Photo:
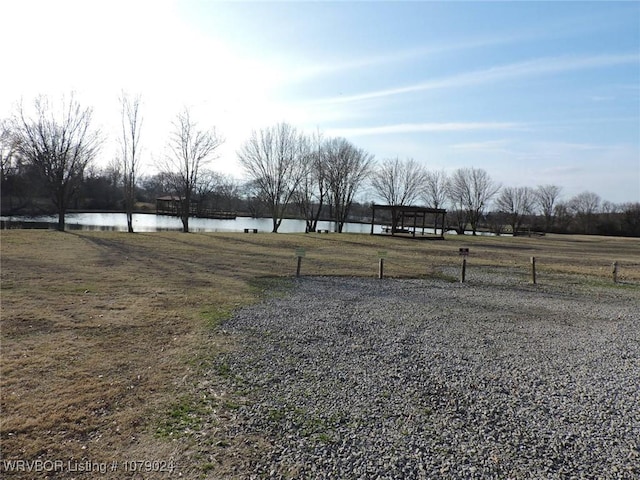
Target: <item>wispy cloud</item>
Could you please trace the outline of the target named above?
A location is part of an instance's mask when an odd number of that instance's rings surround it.
[[[298,80],[325,75],[344,72],[355,69],[384,66],[410,61],[453,51],[464,50],[512,43],[519,40],[530,38],[531,34],[510,34],[512,35],[489,36],[474,38],[456,42],[452,41],[447,43],[416,47],[367,56],[362,56],[352,59],[317,62],[311,65],[294,68],[288,73],[294,80]]]
[[[492,153],[501,152],[511,152],[508,148],[511,142],[507,140],[487,140],[489,141],[468,142],[451,145],[451,148],[458,151],[467,152],[465,151],[474,152]]]
[[[457,132],[487,130],[511,130],[524,128],[524,125],[520,123],[502,122],[444,122],[440,123],[406,123],[369,127],[339,128],[328,130],[326,133],[331,136],[362,136],[426,132]]]
[[[595,22],[590,14],[586,19],[574,19],[576,25],[568,29],[567,19],[552,21],[546,21],[542,24],[525,29],[498,34],[478,36],[457,40],[448,40],[444,42],[409,48],[349,59],[333,59],[329,61],[319,62],[315,60],[313,64],[305,66],[299,66],[289,69],[289,80],[297,81],[319,76],[346,72],[354,69],[384,66],[400,63],[451,52],[506,45],[512,45],[519,42],[526,42],[565,37],[603,27]]]
[[[320,100],[317,102],[347,103],[436,89],[478,85],[498,81],[530,76],[543,75],[619,65],[636,64],[640,63],[640,55],[634,54],[613,54],[577,57],[573,56],[547,57],[520,62],[454,75],[420,83],[351,95],[334,97]]]

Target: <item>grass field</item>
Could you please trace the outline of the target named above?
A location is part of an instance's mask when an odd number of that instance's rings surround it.
[[[174,461],[189,478],[213,476],[233,477],[234,455],[259,454],[261,440],[229,437],[224,425],[242,399],[236,392],[227,391],[224,364],[206,376],[219,353],[234,348],[233,340],[217,327],[235,308],[259,300],[275,283],[273,277],[294,277],[296,266],[295,250],[303,247],[302,275],[377,276],[379,252],[386,251],[385,275],[392,277],[436,276],[455,280],[452,267],[460,265],[459,247],[469,247],[468,269],[485,266],[522,270],[522,281],[527,283],[531,255],[537,258],[539,284],[568,283],[600,288],[640,289],[640,242],[636,239],[553,235],[531,238],[449,236],[445,241],[427,241],[352,234],[211,234],[91,232],[63,233],[53,231],[15,230],[1,232],[1,437],[2,459],[63,461],[65,466],[56,472],[56,478],[77,478],[83,475],[68,471],[67,461],[119,462],[120,471],[99,478],[122,478],[124,461]],[[0,472],[14,478],[45,478],[6,469],[0,464]],[[619,285],[611,281],[611,262],[619,262]],[[151,472],[143,478],[169,478],[166,472]],[[216,464],[207,460],[212,449],[220,452]],[[85,478],[97,478],[88,472]]]

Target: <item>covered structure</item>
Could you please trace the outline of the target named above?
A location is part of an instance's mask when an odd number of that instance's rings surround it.
[[[158,197],[156,200],[156,213],[159,215],[166,215],[181,216],[184,202],[184,197],[169,195],[168,196]],[[196,201],[192,200],[190,201],[189,215],[195,217],[217,219],[236,219],[237,213],[235,212],[221,211],[206,207]]]
[[[417,206],[393,205],[380,205],[372,204],[371,235],[374,235],[374,226],[376,222],[376,212],[389,212],[391,219],[391,225],[382,227],[382,233],[387,233],[393,235],[410,235],[415,238],[418,231],[421,236],[426,235],[439,238],[444,238],[446,211],[445,209],[440,209]],[[424,231],[428,228],[434,233]],[[440,229],[440,234],[438,235],[438,229]],[[428,217],[429,223],[426,222]]]
[[[165,196],[156,198],[156,213],[160,215],[171,215],[180,216],[181,214],[184,202],[184,197],[172,195]],[[190,207],[190,214],[195,214],[196,208],[196,204],[192,200]]]

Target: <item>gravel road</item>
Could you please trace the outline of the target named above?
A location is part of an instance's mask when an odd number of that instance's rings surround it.
[[[222,327],[238,338],[239,348],[224,358],[235,390],[243,392],[249,400],[238,408],[235,433],[267,439],[269,453],[245,466],[254,478],[411,479],[451,478],[459,479],[640,478],[640,290],[637,286],[585,288],[519,284],[515,286],[503,277],[501,283],[478,277],[465,285],[439,280],[414,280],[313,277],[296,279],[291,289],[237,313]]]

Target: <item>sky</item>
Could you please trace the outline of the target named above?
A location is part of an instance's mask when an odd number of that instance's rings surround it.
[[[0,117],[10,117],[18,101],[28,104],[40,93],[55,99],[73,92],[81,103],[94,109],[94,121],[106,138],[99,162],[106,166],[116,155],[120,123],[119,97],[123,91],[142,98],[143,171],[153,173],[166,153],[166,141],[177,113],[187,107],[202,129],[214,127],[226,140],[211,168],[240,179],[244,176],[236,154],[253,131],[285,121],[306,132],[320,132],[326,137],[344,137],[379,160],[413,158],[432,170],[451,172],[460,167],[482,168],[502,186],[560,185],[564,199],[588,190],[613,203],[640,202],[640,2],[473,1],[373,2],[227,2],[196,0],[55,0],[4,0],[0,5],[3,74],[0,81]]]

